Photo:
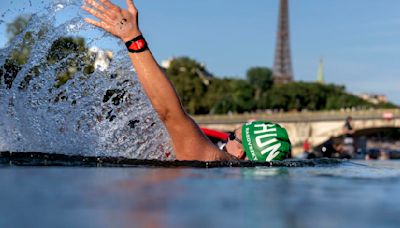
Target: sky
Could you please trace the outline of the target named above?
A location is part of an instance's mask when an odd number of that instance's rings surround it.
[[[290,0],[290,27],[292,58],[295,80],[304,81],[315,81],[320,57],[324,60],[326,82],[345,85],[348,91],[355,94],[366,93],[386,94],[391,101],[400,105],[400,0]],[[171,57],[188,56],[206,65],[208,70],[216,76],[244,78],[248,68],[255,66],[273,67],[279,6],[279,0],[253,0],[249,1],[237,0],[204,0],[200,1],[186,0],[135,0],[140,16],[140,27],[158,61],[164,60]],[[46,5],[46,0],[0,0],[0,17],[5,22],[0,22],[0,47],[4,46],[7,39],[4,26],[19,14],[37,10]],[[126,8],[125,0],[114,0],[113,2]],[[53,0],[57,1],[76,1],[74,0]]]

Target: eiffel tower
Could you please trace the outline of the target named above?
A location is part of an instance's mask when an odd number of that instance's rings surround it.
[[[288,0],[280,0],[280,7],[277,38],[275,57],[273,69],[273,76],[274,82],[278,84],[287,83],[293,81],[293,74],[291,56],[290,46],[289,25],[289,15]]]

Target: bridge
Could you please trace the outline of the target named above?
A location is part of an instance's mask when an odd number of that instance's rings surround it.
[[[376,129],[393,128],[400,128],[400,109],[392,109],[390,110],[346,110],[336,111],[314,112],[273,113],[244,114],[240,115],[218,115],[197,116],[193,118],[203,127],[223,131],[232,131],[236,128],[240,127],[242,123],[257,119],[266,120],[278,123],[287,129],[289,135],[293,146],[293,153],[294,155],[302,151],[302,144],[307,138],[313,146],[317,146],[332,137],[336,137],[341,135],[346,117],[351,116],[353,119],[352,124],[356,132]]]

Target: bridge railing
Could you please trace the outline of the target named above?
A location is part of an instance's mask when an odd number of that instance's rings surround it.
[[[308,111],[298,112],[287,112],[285,113],[281,112],[277,113],[270,112],[256,113],[238,114],[226,115],[203,115],[193,116],[197,123],[202,124],[237,124],[247,122],[250,120],[258,119],[271,121],[272,122],[282,123],[299,122],[310,122],[333,121],[345,120],[347,116],[351,116],[355,120],[363,120],[380,119],[384,119],[389,117],[393,119],[400,119],[400,109],[380,109],[378,110],[352,110],[330,111],[312,112]]]

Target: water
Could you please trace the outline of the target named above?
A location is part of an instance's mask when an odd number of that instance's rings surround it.
[[[300,168],[270,168],[266,167],[250,168],[224,168],[206,169],[184,168],[68,168],[57,167],[49,168],[17,167],[0,167],[0,227],[398,227],[400,207],[400,163],[395,161],[345,163],[337,166],[306,167]]]
[[[198,169],[192,168],[152,168],[148,167],[120,168],[47,167],[22,167],[0,166],[0,227],[344,227],[397,227],[399,223],[400,199],[397,195],[400,190],[400,163],[393,161],[379,162],[345,163],[341,165],[297,168],[277,167],[231,168]],[[132,71],[124,46],[113,38],[83,23],[81,15],[80,0],[56,0],[47,5],[41,0],[41,7],[32,17],[25,30],[0,51],[0,64],[2,72],[0,79],[0,151],[34,151],[91,156],[117,156],[144,159],[173,159],[173,155],[167,158],[165,154],[172,151],[167,133],[150,105]],[[18,59],[22,54],[13,57],[21,62],[6,69],[5,65],[17,50],[26,53],[26,59]],[[4,9],[0,14],[0,25],[5,23],[5,17],[11,13],[23,13],[24,9]],[[87,37],[83,45],[80,39],[59,39],[69,37]],[[96,62],[101,64],[95,71],[87,69],[88,65],[96,66]],[[105,56],[109,47],[113,51],[112,59]],[[55,42],[61,45],[57,52],[53,47]],[[33,7],[31,0],[24,7]],[[101,47],[99,52],[93,47]],[[29,50],[22,47],[29,46]]]
[[[124,45],[115,38],[88,25],[81,19],[87,15],[80,9],[82,0],[56,0],[44,5],[32,15],[22,32],[11,40],[4,49],[0,49],[0,151],[33,151],[92,156],[122,156],[130,158],[153,159],[173,159],[174,155],[167,131],[152,108],[135,75]],[[17,12],[11,9],[4,11],[2,18],[9,12]],[[26,8],[33,4],[25,4]]]

